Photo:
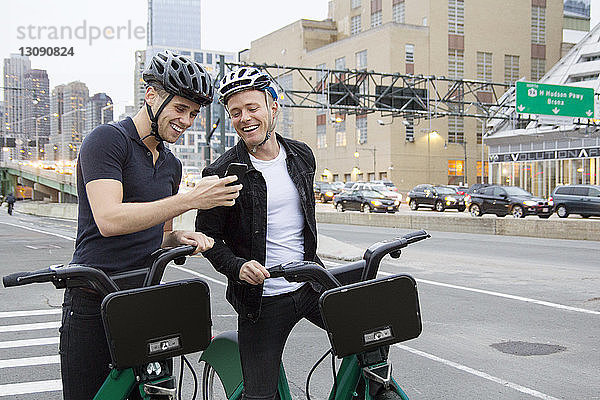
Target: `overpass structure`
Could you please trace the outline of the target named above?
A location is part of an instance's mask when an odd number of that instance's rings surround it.
[[[65,203],[77,202],[77,198],[76,179],[75,175],[58,173],[54,170],[47,170],[36,167],[35,166],[17,162],[2,162],[0,165],[0,180],[3,194],[15,192],[18,186],[32,188],[32,200],[47,200],[52,202]]]

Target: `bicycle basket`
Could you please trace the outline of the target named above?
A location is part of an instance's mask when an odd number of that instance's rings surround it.
[[[322,294],[319,301],[321,312],[334,353],[339,358],[418,337],[422,329],[416,283],[414,279],[407,275],[396,275],[389,277],[361,282],[329,290]]]
[[[203,280],[192,279],[153,286],[110,293],[103,301],[101,311],[113,366],[118,370],[206,349],[211,340],[211,322],[209,287]]]

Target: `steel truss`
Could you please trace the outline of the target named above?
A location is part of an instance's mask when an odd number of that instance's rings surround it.
[[[284,107],[324,110],[330,113],[358,115],[379,112],[382,117],[389,116],[415,120],[440,118],[449,116],[478,118],[483,121],[508,120],[520,125],[536,120],[535,116],[525,117],[515,112],[514,96],[507,95],[512,86],[507,84],[464,79],[453,79],[442,76],[409,75],[396,73],[381,73],[363,70],[338,70],[261,64],[225,63],[227,73],[238,66],[252,66],[263,70],[279,85],[280,95]],[[590,119],[575,119],[574,125],[595,125]]]

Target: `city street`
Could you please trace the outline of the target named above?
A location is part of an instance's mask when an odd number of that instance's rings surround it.
[[[599,242],[573,241],[430,232],[432,237],[405,250],[400,260],[385,259],[380,274],[407,273],[417,278],[423,322],[423,332],[419,338],[393,346],[390,353],[394,376],[412,399],[529,399],[600,399],[600,360],[598,356],[600,337],[600,268],[597,261],[600,248]],[[0,290],[0,397],[20,399],[60,399],[60,377],[58,355],[58,330],[62,292],[47,284]],[[18,214],[10,219],[4,212],[0,217],[1,233],[0,252],[3,256],[0,275],[23,270],[33,270],[70,260],[76,223]],[[326,334],[307,322],[302,322],[294,330],[286,348],[284,360],[294,398],[305,398],[305,380],[310,368],[329,346]],[[206,277],[211,289],[213,334],[236,328],[235,313],[225,300],[225,280],[202,257],[193,257],[182,267],[174,267],[167,270],[165,281],[198,277]],[[391,238],[407,232],[394,229],[321,224],[318,233],[363,249],[376,241]],[[325,361],[312,377],[310,393],[313,399],[325,399],[332,380],[330,362]],[[187,374],[184,397],[192,394],[192,378]],[[200,374],[197,354],[188,357]]]

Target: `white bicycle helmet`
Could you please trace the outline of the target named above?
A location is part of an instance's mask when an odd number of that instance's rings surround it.
[[[251,89],[268,92],[272,97],[274,101],[277,101],[277,92],[269,76],[265,73],[254,67],[241,67],[229,73],[228,73],[220,80],[220,84],[217,92],[220,102],[226,105],[229,98],[234,94]]]

